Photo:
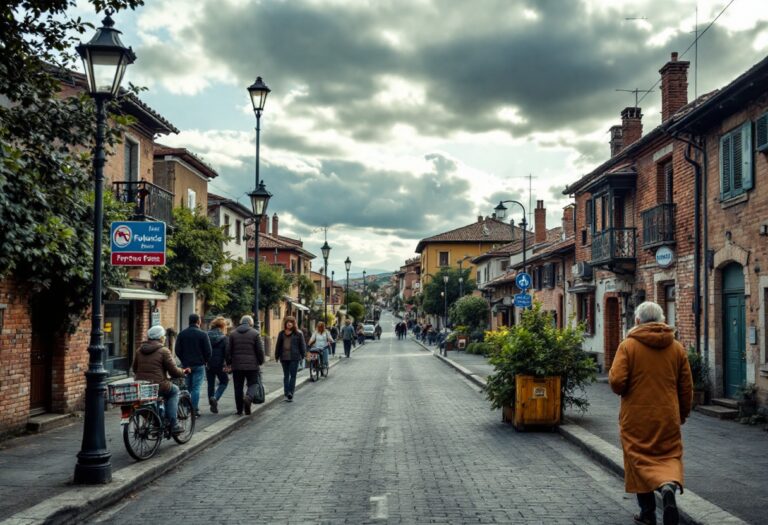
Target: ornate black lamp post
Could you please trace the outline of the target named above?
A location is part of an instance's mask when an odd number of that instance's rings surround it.
[[[335,304],[335,296],[334,292],[335,280],[335,272],[336,271],[332,270],[332,274],[330,290],[329,292],[331,301],[332,309],[332,313],[335,317],[336,315]]]
[[[444,288],[444,328],[447,332],[447,284],[450,278],[446,275],[443,276]]]
[[[110,454],[106,445],[104,411],[107,373],[103,365],[104,359],[102,301],[102,258],[103,191],[105,156],[104,143],[105,139],[106,117],[105,105],[107,101],[118,96],[122,79],[127,66],[134,62],[136,57],[131,48],[126,48],[119,39],[120,31],[113,29],[112,10],[107,10],[103,25],[88,43],[78,45],[76,49],[83,61],[90,94],[96,102],[97,126],[93,162],[94,171],[93,262],[92,307],[92,323],[89,346],[89,362],[86,380],[84,425],[82,443],[75,469],[74,482],[82,484],[103,484],[112,480]]]
[[[259,155],[260,147],[260,119],[267,97],[271,90],[263,82],[261,77],[257,77],[256,81],[248,88],[257,122],[256,129],[255,187],[254,191],[248,194],[251,200],[254,217],[255,233],[255,265],[254,288],[254,318],[255,328],[260,332],[259,309],[259,298],[260,294],[259,275],[260,243],[260,229],[262,218],[266,214],[268,203],[272,195],[266,189],[264,183],[260,179],[259,173],[260,159]]]
[[[526,251],[527,229],[526,213],[523,204],[514,200],[506,200],[500,201],[499,205],[495,209],[496,217],[503,220],[506,216],[507,208],[503,205],[506,203],[513,203],[519,205],[522,209],[523,213],[523,217],[520,225],[523,230],[523,272],[526,272]],[[514,237],[514,221],[511,221],[512,232]]]
[[[327,278],[327,271],[329,254],[331,249],[326,240],[321,248],[322,253],[324,261],[324,317],[323,322],[327,324],[327,305],[329,294]]]
[[[349,301],[348,297],[349,287],[349,274],[351,267],[351,261],[348,256],[344,262],[346,270],[346,288],[345,295],[346,315],[349,316]]]
[[[362,273],[363,277],[363,292],[362,301],[363,299],[364,313],[363,320],[364,322],[367,317],[367,309],[366,288],[366,272],[364,269]]]

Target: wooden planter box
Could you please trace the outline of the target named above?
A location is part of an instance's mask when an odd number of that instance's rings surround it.
[[[561,416],[561,380],[560,376],[540,377],[517,375],[515,379],[516,387],[516,395],[514,411],[512,422],[516,430],[523,430],[528,426],[543,426],[554,427],[560,424]]]
[[[457,338],[457,350],[466,350],[466,349],[469,344],[469,336],[463,335],[459,335]]]

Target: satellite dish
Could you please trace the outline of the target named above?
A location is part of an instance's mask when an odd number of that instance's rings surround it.
[[[213,269],[212,265],[209,263],[204,263],[201,267],[201,274],[206,275],[208,275],[212,273]]]

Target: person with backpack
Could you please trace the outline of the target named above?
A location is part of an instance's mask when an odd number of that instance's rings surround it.
[[[341,337],[343,342],[345,357],[350,358],[352,343],[356,336],[354,328],[351,323],[351,319],[346,319],[345,324],[341,331]]]

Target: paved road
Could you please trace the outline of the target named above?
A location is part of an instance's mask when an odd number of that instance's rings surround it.
[[[299,390],[294,402],[275,405],[238,431],[157,482],[97,516],[99,523],[155,523],[161,515],[180,523],[520,523],[630,523],[635,501],[624,493],[621,482],[598,467],[556,434],[519,434],[500,421],[499,412],[492,412],[477,389],[411,341],[397,341],[388,329],[392,318],[383,318],[384,335],[380,342],[371,343],[333,369],[331,378]]]

